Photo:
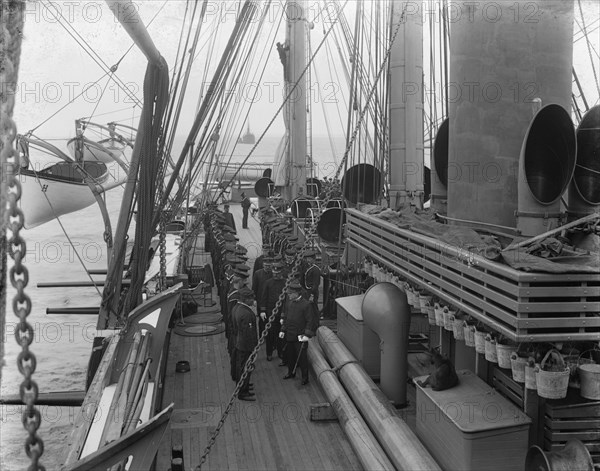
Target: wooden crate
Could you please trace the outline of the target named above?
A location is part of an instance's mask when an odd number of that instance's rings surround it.
[[[348,242],[360,251],[403,276],[412,283],[423,287],[446,302],[457,307],[515,342],[569,341],[600,340],[600,274],[550,274],[521,272],[505,265],[488,260],[469,251],[396,226],[382,219],[352,209],[347,211],[347,228]]]
[[[570,388],[566,398],[558,400],[546,400],[544,424],[544,450],[549,451],[556,451],[562,449],[568,440],[573,439],[581,440],[585,444],[595,463],[600,463],[600,401],[592,401],[582,398],[577,390]]]
[[[531,419],[469,370],[458,370],[460,385],[445,391],[433,391],[430,387],[424,388],[417,385],[417,434],[443,470],[479,471],[504,470],[522,471],[528,447],[528,436]],[[415,379],[423,381],[426,375]]]
[[[497,390],[505,397],[522,410],[524,406],[524,384],[516,382],[512,378],[512,374],[511,370],[494,367],[492,374],[492,386]]]
[[[380,339],[368,326],[364,324],[361,307],[364,295],[357,295],[336,299],[337,307],[337,334],[341,341],[346,345],[348,349],[356,358],[371,378],[379,378],[381,373],[381,358]]]

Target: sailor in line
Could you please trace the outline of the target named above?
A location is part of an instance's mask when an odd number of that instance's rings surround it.
[[[251,353],[258,343],[256,320],[256,315],[253,309],[254,303],[254,292],[250,289],[246,287],[242,287],[238,292],[239,299],[233,308],[231,316],[232,318],[233,334],[235,338],[235,372],[238,382],[242,377],[242,373],[247,361],[250,357]],[[248,368],[248,372],[240,388],[238,395],[238,399],[245,401],[256,401],[255,394],[251,391],[250,383],[251,371],[253,367],[251,364]]]
[[[262,297],[259,303],[260,308],[259,311],[262,322],[266,323],[267,319],[273,314],[277,301],[283,290],[285,284],[285,280],[283,276],[283,264],[279,261],[272,263],[272,277],[266,281],[264,289],[262,293]],[[276,348],[279,358],[283,360],[283,340],[278,338],[277,334],[280,328],[281,308],[276,314],[268,333],[266,337],[266,347],[267,361],[271,361],[273,352]],[[285,300],[282,305],[285,305]]]

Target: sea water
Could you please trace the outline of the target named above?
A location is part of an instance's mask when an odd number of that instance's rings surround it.
[[[37,358],[37,367],[33,377],[42,393],[58,391],[75,391],[84,389],[87,366],[93,342],[97,316],[83,315],[46,315],[46,307],[98,306],[101,298],[99,293],[93,288],[36,288],[38,282],[79,281],[89,280],[86,269],[106,269],[107,252],[103,237],[104,227],[99,208],[95,204],[78,212],[59,218],[65,230],[55,220],[21,233],[27,244],[27,255],[24,263],[29,272],[29,283],[25,292],[31,297],[33,306],[28,320],[35,330],[35,338],[30,348]],[[41,462],[48,470],[58,469],[63,459],[77,408],[46,406],[39,406],[42,418],[42,425],[39,432],[45,447]],[[27,469],[29,462],[24,450],[27,433],[21,425],[22,406],[0,406],[0,471]],[[18,394],[22,379],[15,362],[20,349],[13,336],[18,321],[12,312],[11,301],[15,291],[9,286],[7,309],[6,336],[2,339],[6,349],[5,366],[2,372],[1,396]],[[335,144],[338,155],[334,157],[329,138],[313,138],[314,161],[320,176],[332,176],[344,150],[344,139],[336,139]],[[280,138],[268,137],[257,148],[249,162],[262,162],[274,155]],[[106,193],[106,202],[112,223],[116,225],[123,190],[119,187]],[[231,161],[241,161],[253,146],[239,144]],[[105,276],[93,276],[98,281]]]

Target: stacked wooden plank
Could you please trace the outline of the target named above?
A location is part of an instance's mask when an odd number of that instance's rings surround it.
[[[600,274],[557,274],[527,273],[487,259],[462,248],[450,245],[430,237],[400,228],[382,219],[352,209],[347,211],[347,228],[348,242],[362,253],[399,274],[412,284],[426,289],[432,294],[455,306],[513,341],[522,342],[600,340]]]

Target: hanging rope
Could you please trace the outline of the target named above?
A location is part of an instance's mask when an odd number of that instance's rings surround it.
[[[240,378],[220,419],[202,455],[197,469],[201,469],[207,458],[230,412],[234,402],[241,388],[252,369],[259,351],[265,339],[275,320],[276,315],[281,311],[288,287],[298,272],[305,253],[312,245],[321,215],[319,213],[306,232],[304,245],[296,256],[294,264],[273,310],[255,347],[245,365]],[[385,68],[390,55],[392,46],[405,16],[406,5],[400,20],[397,25],[380,68],[371,89],[352,135],[349,141],[341,164],[336,171],[336,178],[338,178],[350,150],[355,140],[376,88],[382,73]],[[334,190],[333,186],[328,190],[323,205],[325,208],[331,199]]]
[[[44,443],[37,433],[42,421],[40,411],[34,406],[39,392],[37,384],[32,378],[36,368],[36,357],[29,348],[34,339],[34,330],[27,320],[33,303],[25,291],[29,278],[28,271],[23,262],[26,252],[26,243],[20,233],[24,223],[24,216],[18,205],[21,195],[21,184],[15,173],[18,167],[18,153],[14,146],[16,135],[16,125],[11,118],[14,107],[15,88],[17,81],[21,42],[23,32],[25,3],[17,0],[7,1],[3,0],[1,4],[1,33],[0,40],[4,54],[0,76],[0,81],[4,86],[0,96],[0,149],[2,168],[7,170],[8,205],[10,209],[6,215],[6,222],[11,234],[7,247],[14,264],[9,273],[11,284],[17,291],[12,303],[13,310],[19,321],[15,334],[16,341],[22,347],[17,359],[17,367],[24,378],[19,389],[21,399],[25,406],[22,415],[22,423],[28,434],[25,444],[26,453],[31,460],[29,470],[46,470],[39,461],[44,451]],[[2,209],[4,223],[5,209],[4,205]]]

